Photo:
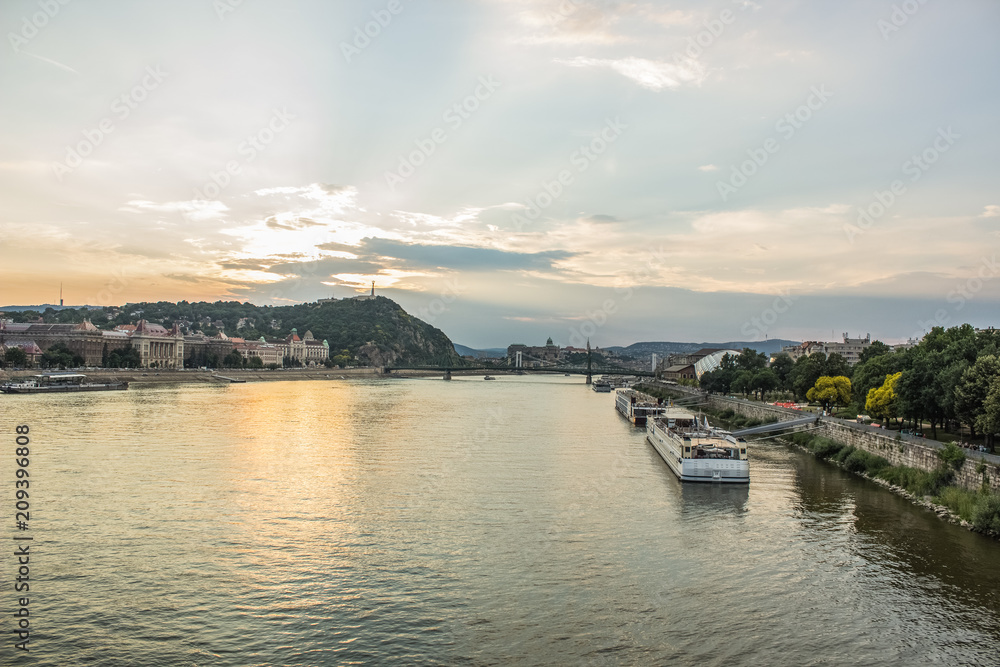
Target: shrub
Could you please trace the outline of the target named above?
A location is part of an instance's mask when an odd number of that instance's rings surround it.
[[[856,449],[844,459],[843,466],[849,471],[857,473],[863,472],[872,475],[877,475],[879,471],[883,470],[891,466],[889,461],[884,458],[860,449]]]
[[[817,458],[824,459],[828,459],[839,455],[842,450],[846,448],[845,446],[832,440],[825,438],[816,438],[810,447]]]
[[[938,457],[947,465],[949,465],[956,471],[960,469],[964,463],[966,455],[963,449],[950,442],[943,448],[937,452]]]
[[[845,446],[831,458],[838,463],[843,464],[846,459],[857,449],[852,446]]]
[[[976,528],[982,530],[988,530],[996,532],[1000,532],[1000,496],[993,494],[990,494],[980,497],[972,513],[971,521]]]
[[[869,455],[864,450],[856,449],[844,459],[843,464],[844,468],[850,472],[857,473],[861,473],[867,471],[867,460]]]

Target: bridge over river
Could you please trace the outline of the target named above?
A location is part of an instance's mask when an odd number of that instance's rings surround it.
[[[476,371],[533,374],[531,373],[581,375],[586,377],[586,383],[591,384],[593,375],[624,375],[640,377],[656,377],[652,371],[639,371],[617,367],[600,367],[596,368],[560,366],[538,367],[516,367],[489,365],[438,366],[387,366],[382,368],[383,374],[390,374],[397,371],[414,371],[440,373],[445,380],[450,380],[452,373],[459,372]]]

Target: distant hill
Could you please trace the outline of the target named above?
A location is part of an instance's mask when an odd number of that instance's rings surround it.
[[[103,307],[97,306],[91,306],[87,305],[81,306],[63,306],[51,304],[42,304],[44,305],[18,306],[13,305],[0,307],[0,312],[21,312],[29,310],[36,311],[41,313],[50,308],[57,311],[62,310],[69,310],[83,308],[91,310],[98,310]]]
[[[626,347],[611,347],[606,349],[617,352],[623,355],[640,358],[649,357],[654,353],[661,357],[674,354],[692,353],[704,348],[728,349],[741,350],[746,347],[768,355],[778,352],[785,346],[798,345],[800,341],[795,341],[780,339],[772,339],[765,341],[734,341],[719,343],[706,342],[700,343],[668,342],[643,342],[635,343]]]
[[[457,354],[464,356],[472,356],[478,358],[502,358],[506,356],[506,349],[502,348],[476,349],[458,344],[454,345]]]

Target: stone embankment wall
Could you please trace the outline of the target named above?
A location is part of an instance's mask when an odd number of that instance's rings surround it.
[[[893,465],[906,466],[927,471],[935,470],[942,463],[936,452],[944,445],[932,440],[884,434],[876,429],[834,419],[823,418],[817,434],[885,458]],[[995,456],[980,457],[979,453],[969,452],[962,468],[956,472],[954,484],[972,490],[979,489],[984,480],[995,491],[1000,491],[1000,467]],[[730,409],[745,416],[758,419],[775,419],[783,421],[802,416],[802,412],[748,401],[717,396],[708,396],[707,401],[711,409],[722,410]],[[981,462],[985,472],[977,472]]]

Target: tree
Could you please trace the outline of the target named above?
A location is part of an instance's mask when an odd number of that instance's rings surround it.
[[[107,356],[107,360],[104,366],[110,368],[139,368],[141,365],[141,356],[137,348],[128,345],[123,349],[111,351]]]
[[[10,347],[5,351],[4,358],[8,365],[17,368],[22,368],[27,366],[27,355],[21,347]]]
[[[987,437],[987,445],[992,451],[994,440],[994,435],[1000,431],[1000,377],[996,377],[992,381],[983,406],[983,410],[976,420],[977,428]]]
[[[789,381],[796,396],[801,399],[807,398],[807,393],[815,384],[819,377],[823,376],[823,366],[826,360],[826,355],[822,353],[816,353],[811,355],[801,357],[795,362],[795,366],[789,374]]]
[[[249,359],[249,363],[246,365],[250,368],[256,369],[260,369],[264,368],[264,363],[262,359],[258,356],[253,356]]]
[[[892,348],[881,341],[876,340],[868,347],[861,351],[859,358],[859,365],[865,363],[874,358],[892,353]]]
[[[823,365],[823,375],[831,377],[843,376],[850,378],[852,371],[851,367],[843,356],[838,353],[831,353],[826,359]]]
[[[937,440],[937,427],[946,416],[945,399],[952,393],[945,383],[945,370],[944,355],[942,351],[922,346],[913,350],[911,367],[907,368],[895,387],[901,412],[919,422],[928,419],[931,425],[933,438]]]
[[[806,393],[809,401],[821,403],[825,410],[830,410],[832,405],[843,406],[849,405],[851,398],[851,382],[847,377],[843,376],[832,377],[828,376],[820,376],[814,386]]]
[[[864,361],[858,363],[855,367],[851,378],[852,382],[852,393],[855,397],[857,408],[859,412],[865,411],[865,405],[868,393],[871,389],[880,387],[884,382],[887,376],[903,370],[907,367],[908,354],[904,351],[899,353],[889,353],[870,357]]]
[[[954,410],[957,418],[962,422],[970,426],[971,437],[975,437],[976,425],[977,420],[983,412],[986,399],[992,383],[995,378],[1000,377],[1000,358],[994,355],[984,355],[977,359],[975,363],[964,372],[954,391]]]
[[[887,375],[881,387],[869,389],[865,405],[866,412],[879,418],[884,423],[896,416],[896,397],[895,386],[902,374],[902,372],[891,375]]]
[[[234,349],[223,358],[223,366],[226,368],[242,368],[244,364],[244,359],[241,353]]]
[[[83,357],[71,351],[65,343],[60,342],[52,346],[43,353],[40,364],[44,368],[56,368],[63,369],[74,367],[82,366],[84,362]]]
[[[756,371],[753,375],[751,381],[751,386],[753,390],[759,394],[759,400],[764,400],[764,396],[766,392],[778,388],[779,382],[777,374],[771,368],[767,368]]]
[[[731,385],[731,391],[742,393],[746,398],[753,390],[752,384],[753,378],[753,374],[751,371],[743,370],[736,373]]]
[[[776,375],[781,389],[789,389],[789,377],[794,367],[795,363],[787,353],[782,353],[775,356],[770,366]]]
[[[736,368],[743,371],[755,371],[765,368],[767,364],[767,358],[763,353],[759,353],[755,350],[750,348],[744,348],[735,360]]]
[[[699,383],[701,388],[710,393],[728,394],[734,390],[732,385],[737,373],[735,357],[729,354],[725,354],[721,359],[718,367],[711,371],[704,373],[701,377]]]

